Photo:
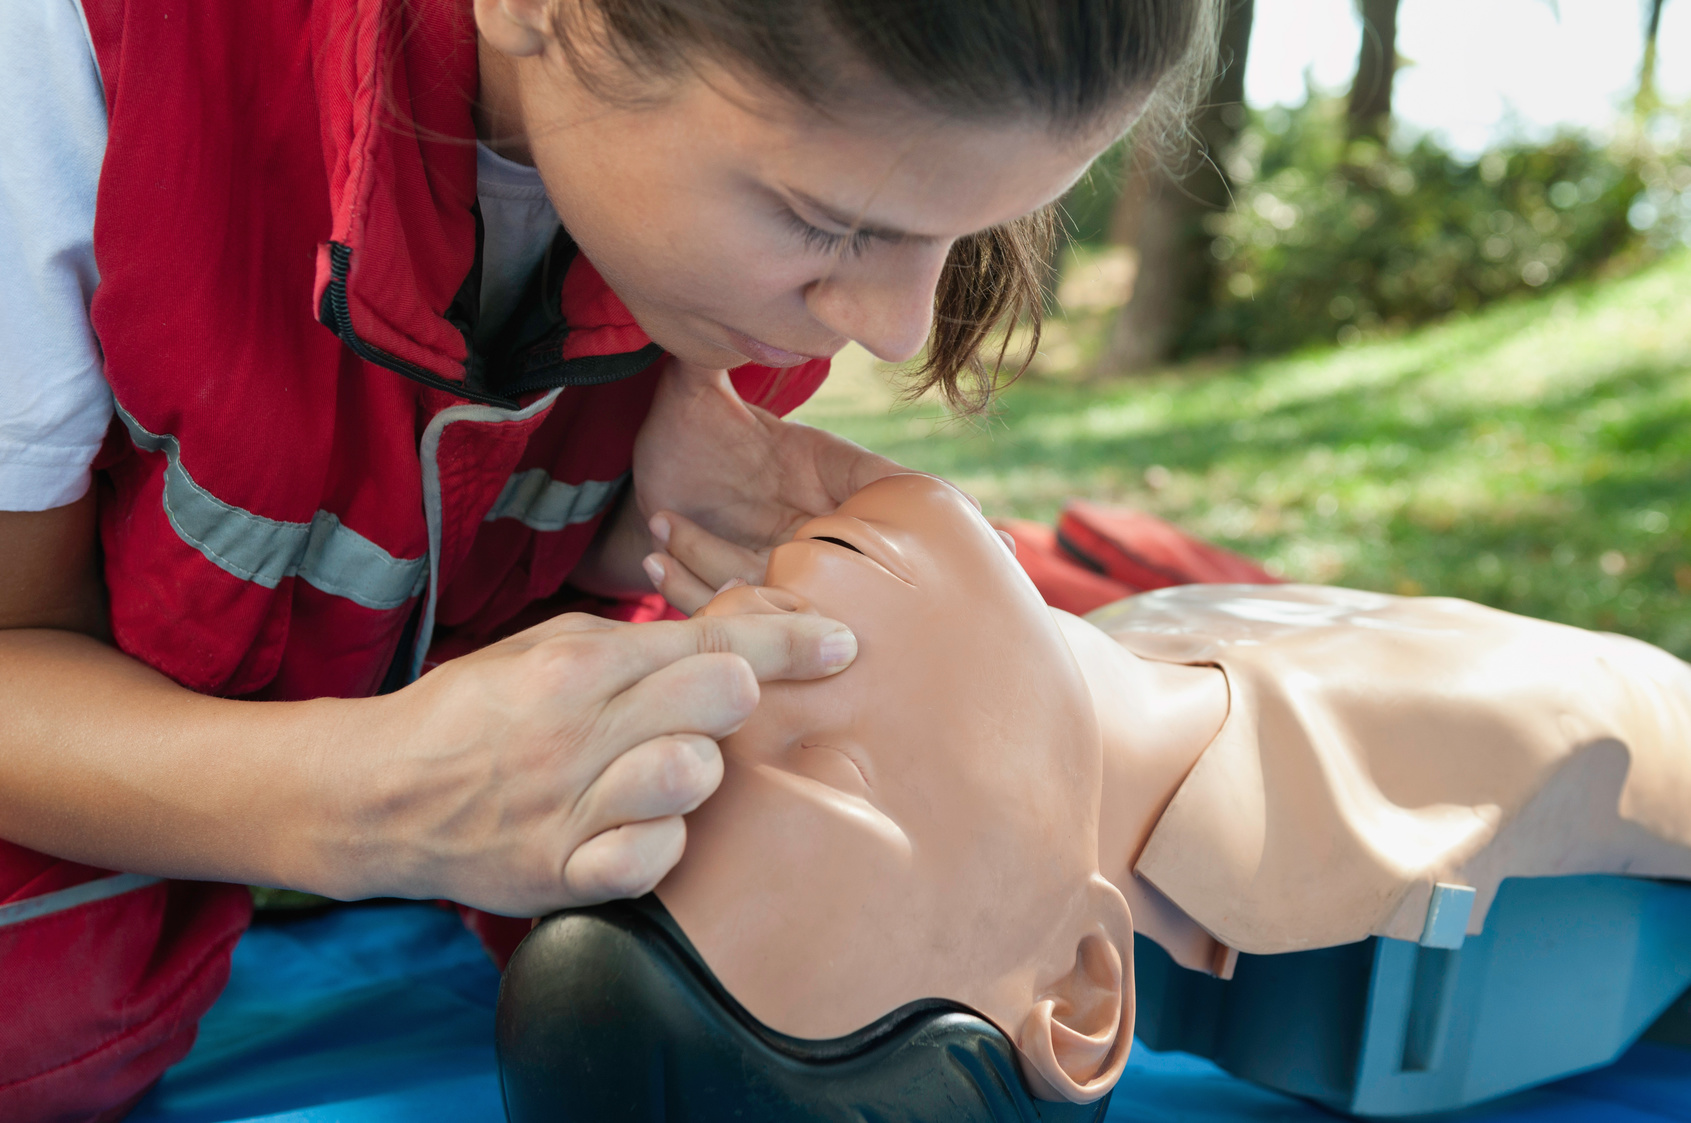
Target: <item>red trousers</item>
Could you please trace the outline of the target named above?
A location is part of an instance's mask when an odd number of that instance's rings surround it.
[[[119,1119],[193,1043],[197,1024],[227,982],[232,948],[251,918],[251,896],[243,886],[163,881],[89,868],[0,841],[0,1123],[66,1123]],[[431,650],[431,665],[564,611],[589,611],[620,620],[654,619],[666,613],[660,597],[619,603],[571,594],[567,600],[540,603],[492,636],[446,637]],[[465,922],[502,969],[532,921],[496,916],[459,906]]]
[[[245,887],[159,880],[104,871],[55,859],[0,840],[0,1119],[12,1123],[61,1123],[118,1119],[192,1046],[198,1022],[227,982],[231,950],[250,919],[251,899]]]
[[[0,1120],[4,1123],[77,1123],[118,1120],[194,1042],[197,1024],[228,981],[231,950],[251,919],[251,898],[245,887],[121,875],[59,860],[0,840]],[[465,922],[501,968],[532,925],[530,920],[496,916],[458,905]]]

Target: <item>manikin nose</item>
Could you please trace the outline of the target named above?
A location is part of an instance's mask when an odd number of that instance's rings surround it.
[[[700,615],[724,616],[735,615],[800,613],[816,614],[815,609],[806,599],[786,589],[771,587],[742,585],[719,593],[699,611]]]

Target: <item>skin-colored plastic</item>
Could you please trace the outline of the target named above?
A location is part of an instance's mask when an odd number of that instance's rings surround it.
[[[1190,586],[1117,602],[1090,615],[1090,622],[1142,658],[1216,664],[1225,671],[1233,699],[1228,718],[1156,825],[1134,868],[1224,943],[1246,953],[1269,954],[1345,944],[1373,935],[1420,940],[1436,883],[1475,889],[1465,931],[1477,935],[1500,882],[1507,877],[1607,873],[1691,879],[1691,665],[1640,641],[1521,617],[1451,598],[1403,598],[1333,588]]]
[[[1083,620],[1048,610],[996,534],[956,490],[930,477],[899,475],[878,481],[771,553],[766,586],[729,589],[704,614],[819,612],[848,623],[859,638],[858,661],[832,680],[768,685],[755,715],[723,744],[726,771],[719,792],[689,819],[688,851],[657,893],[723,984],[765,1025],[801,1037],[842,1036],[919,997],[953,998],[983,1012],[1015,1043],[1035,1094],[1086,1103],[1118,1078],[1131,1040],[1133,925],[1185,965],[1226,975],[1238,950],[1267,952],[1348,942],[1375,932],[1416,939],[1435,880],[1477,887],[1474,930],[1502,876],[1567,872],[1691,872],[1691,669],[1651,647],[1452,602],[1304,588],[1189,587],[1130,599]]]

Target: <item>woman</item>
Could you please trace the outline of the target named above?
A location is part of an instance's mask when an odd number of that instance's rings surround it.
[[[927,382],[962,400],[985,336],[1032,300],[1048,206],[1139,116],[1175,104],[1201,71],[1214,18],[1208,0],[883,4],[701,0],[297,0],[263,5],[144,0],[33,0],[5,6],[5,235],[8,335],[0,507],[0,839],[0,1002],[28,1014],[0,1026],[0,1115],[25,1118],[115,1117],[188,1045],[248,914],[241,890],[158,878],[278,884],[334,895],[442,897],[517,917],[648,889],[681,855],[684,822],[722,775],[716,744],[756,706],[759,681],[835,674],[856,652],[849,630],[821,617],[630,624],[558,613],[581,598],[658,589],[682,603],[734,576],[759,578],[762,552],[893,465],[777,416],[804,399],[847,339],[894,360],[928,346]],[[662,511],[692,518],[704,532],[646,559],[679,522]]]

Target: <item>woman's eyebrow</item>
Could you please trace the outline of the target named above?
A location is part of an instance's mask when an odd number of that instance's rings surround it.
[[[787,186],[786,194],[820,217],[841,227],[862,235],[890,242],[931,240],[927,236],[915,234],[892,227],[866,222],[807,193]]]

